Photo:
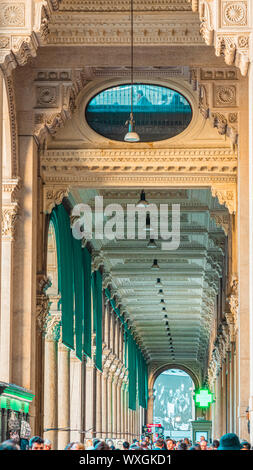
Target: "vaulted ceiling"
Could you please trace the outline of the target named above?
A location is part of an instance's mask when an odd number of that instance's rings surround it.
[[[168,203],[170,212],[172,204],[179,203],[181,210],[180,220],[181,224],[180,245],[176,251],[165,251],[161,249],[161,237],[156,241],[157,248],[147,248],[149,234],[146,240],[93,240],[92,244],[103,258],[105,274],[122,312],[127,318],[149,361],[160,363],[172,361],[186,365],[190,362],[203,365],[207,357],[211,325],[215,322],[216,300],[221,276],[225,266],[226,236],[222,227],[215,225],[220,216],[229,217],[226,209],[213,197],[209,189],[150,189],[145,192],[148,201],[155,204]],[[79,189],[73,191],[70,196],[71,204],[85,202],[94,208],[94,195],[103,195],[104,206],[114,203],[121,204],[125,210],[128,203],[136,204],[139,198],[139,193],[136,189],[130,190],[116,190],[108,189],[96,191]],[[156,285],[157,278],[161,278],[163,293],[159,294],[159,289]],[[154,259],[158,259],[159,269],[151,269]],[[160,300],[164,299],[165,303],[161,305]]]

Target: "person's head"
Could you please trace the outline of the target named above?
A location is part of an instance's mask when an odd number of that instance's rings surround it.
[[[20,450],[20,446],[14,440],[10,439],[8,440],[6,440],[1,443],[0,444],[0,450]]]
[[[196,443],[194,447],[195,447],[195,450],[201,450],[200,444]]]
[[[182,442],[178,445],[177,450],[187,450],[188,448],[187,444],[184,442]]]
[[[184,443],[188,444],[186,445],[189,446],[190,444],[190,442],[188,438],[184,438]]]
[[[204,436],[200,436],[200,442],[203,441],[205,441],[205,437]]]
[[[85,443],[86,449],[94,448],[93,447],[93,441],[91,439],[87,439]]]
[[[144,441],[141,442],[141,448],[145,450],[148,449],[148,442],[144,440]]]
[[[49,439],[45,439],[44,444],[44,450],[52,450],[52,444],[50,440]]]
[[[129,450],[132,450],[130,451],[135,450],[140,450],[140,448],[137,443],[132,444],[129,448]]]
[[[243,441],[241,442],[242,448],[241,450],[251,450],[251,445],[250,443],[246,441]]]
[[[241,450],[242,446],[237,435],[233,433],[227,433],[221,437],[220,442],[218,449],[219,450]]]
[[[85,450],[85,447],[83,443],[79,442],[74,442],[69,450],[79,451],[80,450]]]
[[[128,450],[130,446],[129,442],[125,441],[124,441],[122,445],[123,449],[124,450]]]
[[[113,445],[112,445],[108,448],[111,450],[116,450],[115,446]]]
[[[96,438],[94,439],[93,440],[93,447],[95,448],[98,443],[100,442],[100,439]]]
[[[213,440],[212,445],[213,450],[217,450],[219,446],[219,440]]]
[[[164,440],[162,438],[158,438],[156,442],[155,441],[155,446],[158,448],[162,449],[164,446]]]
[[[44,450],[44,441],[41,437],[37,436],[35,436],[31,438],[29,442],[29,450]]]
[[[104,441],[99,441],[95,447],[94,446],[94,450],[98,451],[109,450],[110,450],[110,448],[106,442]]]
[[[201,450],[207,450],[207,441],[205,440],[201,440],[200,442],[200,446]]]
[[[168,439],[167,438],[166,443],[167,450],[173,450],[174,448],[174,443],[172,439]]]
[[[72,446],[74,443],[75,442],[71,442],[67,444],[64,450],[70,450]]]

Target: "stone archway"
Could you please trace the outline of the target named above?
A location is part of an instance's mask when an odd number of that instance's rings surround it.
[[[201,384],[201,380],[194,371],[190,368],[180,364],[176,363],[174,364],[168,363],[154,370],[149,376],[148,387],[149,393],[147,413],[147,422],[152,424],[153,420],[154,395],[154,385],[156,380],[159,376],[161,374],[165,371],[169,369],[178,369],[182,370],[188,374],[191,378],[192,379],[195,386],[195,388],[199,388]]]

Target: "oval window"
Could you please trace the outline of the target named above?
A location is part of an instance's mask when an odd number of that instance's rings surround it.
[[[135,124],[135,130],[139,134],[141,142],[148,142],[166,140],[179,134],[187,128],[192,118],[192,109],[185,97],[175,90],[169,88],[156,85],[144,84],[133,84],[133,109]],[[126,122],[129,120],[131,97],[131,84],[126,84],[107,89],[101,92],[91,99],[86,108],[86,119],[91,128],[99,134],[110,139],[118,141],[124,141],[124,137],[127,131],[127,126]]]

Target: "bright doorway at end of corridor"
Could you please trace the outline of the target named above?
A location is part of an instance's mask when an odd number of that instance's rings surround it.
[[[169,436],[176,440],[187,437],[191,439],[191,421],[195,418],[194,413],[195,413],[193,397],[194,388],[194,384],[190,376],[182,370],[178,369],[169,369],[160,374],[156,380],[154,386],[154,393],[155,397],[154,404],[154,416],[153,420],[154,424],[161,424],[164,429],[164,436]]]

